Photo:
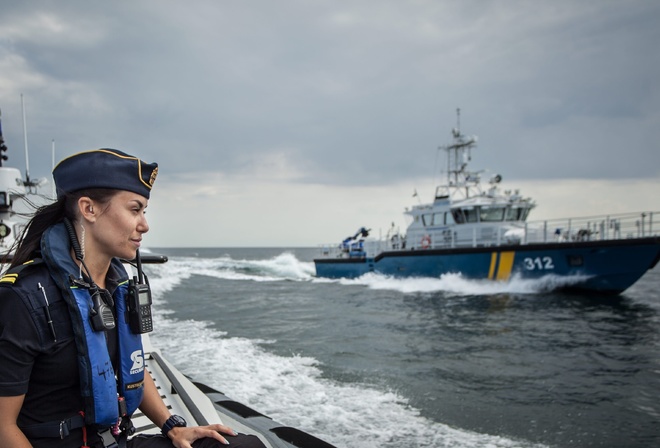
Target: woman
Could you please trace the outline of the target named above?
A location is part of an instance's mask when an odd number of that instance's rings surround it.
[[[185,448],[221,446],[264,447],[256,436],[238,435],[230,428],[220,424],[189,428],[181,417],[171,416],[149,374],[144,371],[141,339],[124,317],[128,292],[128,276],[119,259],[133,259],[144,235],[149,229],[145,216],[149,195],[158,172],[157,164],[149,164],[117,150],[102,149],[76,154],[60,162],[53,171],[58,201],[37,210],[20,240],[9,270],[0,280],[0,439],[3,447],[87,447],[127,446],[132,448],[169,447]],[[162,435],[127,437],[131,431],[130,415],[138,408],[162,430]]]

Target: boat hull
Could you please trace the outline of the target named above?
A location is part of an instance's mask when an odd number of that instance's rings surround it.
[[[467,278],[506,281],[515,276],[525,279],[539,279],[547,276],[559,278],[557,285],[563,289],[573,289],[611,293],[619,293],[628,288],[657,263],[660,256],[660,237],[638,239],[535,244],[443,249],[386,251],[373,258],[322,258],[314,260],[318,277],[335,278],[355,278],[370,272],[399,277],[439,277],[444,274],[458,273]]]

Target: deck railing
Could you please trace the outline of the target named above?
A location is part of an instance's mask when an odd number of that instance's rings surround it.
[[[425,242],[420,235],[413,241],[407,238],[404,250],[417,250],[449,248],[495,246],[506,244],[555,243],[559,244],[578,241],[615,240],[641,238],[660,235],[660,212],[639,212],[524,222],[520,223],[499,223],[491,225],[483,223],[476,225],[465,224],[453,226],[450,231],[429,228],[424,234]],[[338,244],[321,246],[321,255],[329,257],[348,257],[352,256],[372,258],[381,252],[402,249],[401,239],[366,239],[363,244],[364,251],[348,251]]]
[[[660,225],[656,222],[660,214],[660,212],[643,212],[584,217],[559,220],[552,220],[529,222],[526,227],[527,242],[550,242],[555,240],[559,242],[587,240],[612,240],[638,238],[643,238],[660,234]]]

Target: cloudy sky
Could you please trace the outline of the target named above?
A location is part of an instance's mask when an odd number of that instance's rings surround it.
[[[50,176],[52,139],[58,160],[75,152],[102,147],[119,148],[161,165],[148,212],[151,226],[147,246],[311,246],[340,240],[363,225],[385,232],[392,221],[405,228],[402,210],[414,203],[415,188],[424,201],[430,201],[438,179],[437,147],[448,142],[460,106],[462,131],[480,137],[473,166],[502,174],[506,188],[518,188],[539,203],[531,218],[660,209],[660,25],[660,3],[654,0],[542,1],[494,0],[316,0],[230,0],[92,2],[85,0],[61,2],[0,0],[0,105],[4,135],[12,165],[25,169],[21,104],[22,93],[26,107],[31,178]]]

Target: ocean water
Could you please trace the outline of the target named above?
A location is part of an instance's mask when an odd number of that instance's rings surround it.
[[[395,279],[371,274],[355,280],[331,280],[315,278],[313,262],[317,249],[152,249],[169,256],[168,264],[145,266],[154,292],[155,329],[151,339],[182,372],[285,424],[296,426],[340,447],[660,447],[660,269],[652,270],[621,296],[609,297],[568,294],[553,291],[553,280],[525,281],[514,279],[508,283],[469,281],[454,274],[440,278]]]

